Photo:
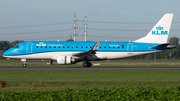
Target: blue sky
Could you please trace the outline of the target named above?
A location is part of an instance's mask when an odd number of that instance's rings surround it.
[[[60,40],[64,41],[70,38],[70,32],[73,32],[73,18],[74,12],[76,12],[77,22],[78,29],[77,30],[78,36],[76,37],[77,41],[84,41],[84,28],[83,30],[84,23],[83,21],[85,13],[87,13],[87,17],[89,22],[87,22],[88,28],[87,30],[88,34],[87,39],[90,41],[104,40],[115,41],[125,41],[134,40],[142,37],[146,35],[161,17],[166,13],[174,13],[173,23],[172,24],[169,38],[175,36],[180,38],[180,31],[179,27],[180,23],[180,15],[179,8],[180,0],[1,0],[0,3],[0,41],[7,40],[7,41],[22,40],[28,41],[29,40],[38,40],[51,41]],[[129,23],[105,23],[107,22],[131,22]],[[90,22],[94,20],[96,22]],[[133,22],[139,22],[137,23],[131,23]],[[140,23],[142,22],[148,22],[146,23]],[[121,31],[126,30],[128,31]],[[136,30],[138,31],[131,31]]]

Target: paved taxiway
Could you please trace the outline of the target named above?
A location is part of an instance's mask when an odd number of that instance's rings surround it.
[[[176,70],[180,69],[180,67],[25,67],[27,68],[21,67],[0,67],[0,70],[172,70],[170,69]]]

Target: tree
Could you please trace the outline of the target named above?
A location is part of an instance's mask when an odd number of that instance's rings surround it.
[[[0,41],[0,59],[3,59],[2,54],[7,50],[12,47],[16,44],[20,42],[24,42],[22,41],[15,41],[11,42],[7,41]]]
[[[67,39],[69,40],[65,40],[68,41],[75,41],[72,39]]]
[[[174,44],[175,45],[179,45],[179,38],[175,37],[171,37],[169,40],[169,42]]]
[[[174,44],[175,46],[176,44],[176,48],[169,50],[168,51],[170,59],[178,59],[176,58],[180,57],[180,53],[179,52],[180,48],[179,43],[179,38],[175,37],[171,37],[169,40],[169,42]]]
[[[17,43],[24,42],[22,41],[16,40],[18,41],[15,41],[11,42],[11,47],[15,46]]]

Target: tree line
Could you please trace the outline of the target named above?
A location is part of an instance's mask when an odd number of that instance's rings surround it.
[[[175,46],[176,44],[176,48],[168,50],[163,51],[156,53],[156,59],[180,59],[180,51],[179,38],[175,37],[171,37],[169,40],[169,42],[174,44]],[[15,45],[20,42],[24,42],[22,41],[15,41],[11,42],[7,41],[0,41],[0,59],[4,59],[2,56],[3,53],[7,50]],[[154,59],[154,53],[150,54],[148,54],[134,57],[130,58],[132,59]],[[69,41],[74,41],[72,40],[66,40]]]

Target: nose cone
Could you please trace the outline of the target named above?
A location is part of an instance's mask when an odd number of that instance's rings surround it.
[[[8,53],[10,52],[6,51],[1,55],[4,57],[8,56]]]
[[[2,54],[3,57],[7,57],[15,55],[14,51],[15,50],[11,48],[9,49]]]

